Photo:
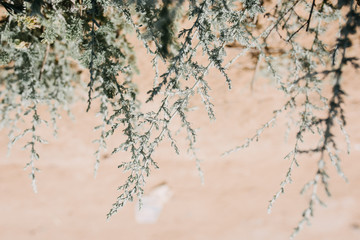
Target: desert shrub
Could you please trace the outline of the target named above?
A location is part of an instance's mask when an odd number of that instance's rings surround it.
[[[351,53],[352,41],[360,24],[359,3],[351,0],[321,1],[290,0],[286,1],[232,0],[173,1],[168,0],[1,0],[2,10],[0,22],[1,37],[0,62],[0,127],[8,129],[9,148],[19,139],[27,136],[30,140],[24,147],[30,149],[31,157],[26,165],[29,169],[33,188],[36,193],[36,162],[39,158],[36,146],[46,142],[38,133],[39,126],[52,124],[56,135],[56,122],[63,110],[70,112],[72,103],[79,100],[79,89],[87,89],[87,110],[97,103],[102,123],[94,128],[99,131],[98,148],[95,153],[95,174],[99,166],[101,153],[106,147],[106,143],[114,133],[121,132],[126,138],[111,152],[128,151],[132,157],[118,166],[127,173],[127,179],[119,188],[120,194],[107,215],[108,219],[127,203],[136,197],[141,200],[144,186],[151,170],[158,167],[153,154],[160,142],[167,138],[176,152],[178,152],[173,121],[179,119],[187,136],[189,150],[194,156],[201,175],[200,162],[195,152],[196,133],[188,119],[189,101],[195,95],[200,95],[210,119],[216,119],[206,77],[210,69],[215,69],[221,73],[227,86],[231,90],[231,80],[227,69],[240,58],[251,56],[277,87],[288,99],[282,108],[274,110],[273,118],[268,121],[241,145],[225,153],[227,154],[245,148],[260,137],[263,131],[274,123],[280,114],[291,113],[293,126],[296,130],[296,142],[292,151],[286,155],[290,162],[289,169],[269,205],[269,211],[288,183],[292,182],[291,176],[300,154],[309,154],[318,160],[314,178],[305,185],[303,191],[311,190],[309,203],[291,237],[295,236],[312,215],[314,206],[322,202],[318,195],[318,189],[321,185],[330,197],[326,167],[330,163],[335,167],[339,175],[346,179],[341,167],[334,131],[341,130],[350,142],[344,127],[346,123],[343,107],[345,94],[342,88],[342,78],[345,65],[358,69],[357,56]],[[136,64],[136,55],[130,35],[135,35],[142,43],[151,57],[154,70],[153,88],[149,89],[147,102],[156,101],[155,111],[142,111],[137,87],[132,78],[138,71]],[[303,139],[310,133],[318,136],[318,144],[312,148],[304,148]],[[230,60],[226,55],[230,46],[241,49],[240,53]],[[324,93],[323,86],[326,79],[330,79],[332,90],[329,96]],[[39,115],[39,108],[46,107],[50,117],[46,120]],[[87,86],[79,79],[83,72],[88,72],[89,76]],[[19,129],[19,123],[25,121],[29,128]],[[278,63],[287,60],[286,72]],[[159,70],[159,65],[165,67],[163,72]]]

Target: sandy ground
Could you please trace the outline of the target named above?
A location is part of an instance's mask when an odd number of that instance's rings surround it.
[[[271,117],[274,109],[281,106],[284,99],[268,81],[258,80],[253,91],[248,88],[253,72],[242,70],[239,64],[230,69],[233,79],[233,90],[228,91],[224,80],[219,74],[213,73],[208,76],[212,88],[217,120],[210,123],[202,107],[191,116],[196,127],[200,127],[197,146],[205,175],[205,185],[201,184],[194,161],[190,159],[185,150],[178,157],[170,148],[168,142],[164,142],[154,155],[161,169],[152,172],[146,188],[147,195],[160,184],[166,185],[171,193],[171,197],[163,206],[157,221],[153,223],[141,224],[136,221],[136,204],[130,203],[107,223],[106,214],[117,197],[116,189],[123,181],[125,176],[116,166],[127,159],[127,155],[103,156],[97,178],[93,177],[94,152],[97,146],[91,143],[98,135],[92,129],[97,121],[93,113],[85,113],[86,102],[78,103],[74,107],[75,122],[65,116],[59,122],[59,135],[57,139],[49,137],[50,143],[39,147],[40,159],[37,164],[41,171],[38,175],[38,194],[33,193],[27,173],[23,168],[30,153],[21,150],[21,143],[15,146],[10,157],[6,157],[7,133],[2,131],[0,137],[0,240],[33,239],[88,239],[174,240],[179,239],[190,240],[287,239],[300,219],[302,212],[307,205],[308,195],[300,196],[299,192],[302,187],[315,173],[316,156],[305,156],[300,158],[300,168],[295,168],[293,176],[294,183],[288,186],[285,193],[276,203],[271,214],[267,214],[268,202],[277,190],[287,171],[289,161],[283,159],[293,145],[293,140],[285,141],[285,118],[280,118],[275,127],[268,129],[257,143],[245,150],[221,158],[223,152],[243,142],[245,138],[253,135],[257,128]],[[350,156],[342,152],[343,168],[350,182],[346,184],[336,173],[329,162],[331,198],[323,197],[327,207],[316,206],[312,225],[306,228],[298,235],[297,240],[314,239],[336,240],[340,239],[355,240],[360,239],[360,161],[360,125],[358,121],[360,117],[360,85],[355,80],[358,73],[347,72],[344,81],[344,88],[347,93],[346,102],[347,130],[350,134],[352,150]],[[140,60],[141,74],[135,78],[143,92],[152,85],[149,75],[152,71],[147,59],[142,56]],[[118,140],[112,139],[111,146],[116,146]],[[143,48],[138,51],[143,55]],[[339,142],[344,142],[340,135]]]

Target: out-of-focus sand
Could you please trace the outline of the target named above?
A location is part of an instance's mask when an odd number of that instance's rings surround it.
[[[318,155],[300,157],[300,168],[295,168],[293,175],[294,183],[287,186],[285,193],[276,203],[271,214],[267,214],[268,203],[284,178],[290,162],[283,159],[293,145],[293,133],[285,143],[285,117],[281,117],[274,128],[267,129],[259,141],[245,150],[221,158],[223,152],[241,143],[272,116],[272,111],[280,106],[285,98],[266,80],[259,78],[251,92],[249,87],[253,71],[242,71],[242,65],[249,64],[245,61],[236,64],[230,70],[233,81],[233,90],[228,91],[224,80],[218,73],[212,72],[208,77],[212,88],[217,120],[210,123],[202,106],[191,115],[195,127],[201,127],[198,134],[199,157],[204,160],[202,166],[205,176],[205,186],[201,185],[194,161],[189,159],[184,148],[180,156],[175,155],[168,141],[164,142],[154,155],[161,169],[152,172],[146,188],[147,193],[157,185],[166,183],[173,193],[171,199],[165,204],[157,222],[152,224],[138,224],[135,219],[135,203],[129,203],[107,222],[106,215],[117,195],[116,188],[123,183],[125,176],[116,166],[121,162],[127,160],[128,154],[119,154],[111,157],[103,156],[97,178],[93,178],[94,152],[97,146],[91,143],[98,135],[92,129],[98,121],[94,115],[95,109],[90,113],[85,113],[86,102],[76,104],[72,110],[77,120],[73,121],[65,116],[59,122],[59,135],[57,139],[49,137],[50,143],[39,147],[40,159],[36,164],[42,171],[37,174],[39,194],[33,194],[27,173],[23,168],[29,156],[29,151],[21,151],[21,143],[15,146],[10,157],[5,158],[7,141],[6,132],[2,130],[0,138],[0,240],[55,239],[95,239],[170,240],[182,239],[190,240],[287,239],[298,222],[308,202],[308,195],[300,196],[299,192],[304,183],[313,178]],[[347,118],[352,150],[350,156],[342,152],[343,168],[350,182],[346,184],[336,173],[333,166],[329,164],[331,198],[324,197],[327,208],[316,206],[312,226],[304,228],[296,239],[360,240],[360,161],[360,126],[358,122],[360,118],[360,86],[358,82],[358,73],[346,72],[343,86],[348,95],[345,100]],[[151,85],[152,70],[144,51],[139,48],[139,63],[141,74],[135,79],[144,93]],[[345,151],[344,136],[339,136],[340,145]],[[110,149],[118,143],[116,138],[111,140]],[[230,49],[234,55],[238,49]],[[193,104],[200,102],[196,98]],[[43,134],[48,135],[44,128]]]

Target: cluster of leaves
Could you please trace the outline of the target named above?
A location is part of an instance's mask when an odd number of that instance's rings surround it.
[[[195,149],[196,134],[187,116],[189,101],[196,94],[200,95],[210,119],[216,119],[206,77],[211,68],[219,70],[230,90],[231,79],[227,72],[228,67],[248,53],[256,53],[257,64],[269,72],[280,91],[284,92],[288,100],[282,108],[274,111],[274,117],[260,128],[252,138],[230,152],[245,148],[252,142],[284,112],[292,113],[294,124],[297,128],[296,143],[293,150],[286,157],[292,162],[280,189],[270,202],[269,210],[291,180],[291,175],[299,154],[317,153],[320,158],[314,179],[305,185],[304,191],[309,188],[313,189],[309,205],[292,236],[296,235],[312,214],[314,203],[321,203],[317,193],[317,187],[320,182],[328,194],[328,177],[325,167],[328,158],[344,178],[333,132],[336,124],[347,135],[344,129],[346,123],[342,107],[344,93],[341,87],[341,78],[344,66],[350,64],[357,69],[356,57],[348,57],[347,50],[352,46],[351,37],[360,25],[360,17],[355,1],[343,0],[336,3],[326,0],[319,3],[300,0],[279,1],[276,5],[256,0],[204,0],[200,1],[146,0],[54,0],[50,1],[34,0],[27,2],[21,0],[1,1],[8,13],[1,16],[0,23],[1,38],[0,61],[0,125],[9,129],[10,146],[18,139],[31,135],[25,147],[31,148],[31,158],[27,165],[31,168],[31,177],[36,191],[35,176],[37,169],[34,162],[40,157],[35,149],[36,143],[46,143],[38,134],[38,126],[50,122],[39,116],[38,109],[43,106],[48,107],[55,133],[56,123],[62,109],[69,110],[78,86],[84,87],[79,78],[85,67],[89,70],[88,95],[88,111],[95,100],[98,105],[102,123],[94,128],[100,131],[96,156],[95,173],[99,166],[101,153],[106,148],[108,139],[116,132],[123,132],[124,140],[111,152],[129,151],[132,159],[119,165],[128,175],[127,180],[119,188],[120,194],[107,216],[110,217],[136,196],[141,199],[146,179],[153,168],[159,168],[152,156],[161,141],[168,138],[177,153],[178,149],[172,124],[175,118],[179,118],[187,135],[190,153],[195,157],[200,174],[202,174]],[[153,87],[148,93],[148,101],[160,100],[156,111],[142,112],[137,97],[137,88],[131,78],[137,71],[135,53],[129,38],[133,32],[142,43],[151,57],[155,75]],[[319,145],[311,149],[301,149],[304,136],[309,133],[318,133]],[[322,88],[325,77],[334,79],[332,96],[328,99],[323,94]],[[228,47],[235,43],[242,51],[232,59],[226,58]],[[325,41],[329,34],[326,29],[339,28],[338,36],[331,35],[333,42]],[[19,122],[28,120],[30,115],[30,128],[23,130],[18,129]],[[289,63],[287,73],[279,65],[279,59],[287,59]],[[301,35],[313,40],[309,47],[301,42]],[[280,42],[286,46],[280,53],[272,51],[280,46]],[[158,68],[160,63],[166,66],[166,70],[160,75]],[[184,20],[191,25],[183,29],[179,23]],[[198,61],[206,55],[206,61]],[[344,20],[344,24],[333,24]],[[325,111],[327,117],[321,117]]]

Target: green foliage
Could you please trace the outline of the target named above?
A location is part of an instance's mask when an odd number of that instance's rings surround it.
[[[319,158],[314,178],[306,184],[303,191],[313,189],[309,204],[291,237],[295,236],[313,214],[315,204],[322,203],[318,196],[318,186],[322,185],[330,197],[326,167],[329,160],[344,179],[333,129],[340,128],[347,137],[344,127],[346,123],[343,109],[344,95],[340,82],[346,64],[358,69],[357,58],[348,54],[352,46],[351,38],[356,32],[360,24],[360,15],[355,1],[322,1],[318,3],[301,0],[279,1],[275,4],[254,0],[204,0],[200,1],[144,0],[56,0],[50,1],[34,0],[27,2],[20,0],[0,1],[1,5],[8,11],[0,20],[1,41],[0,58],[0,127],[9,129],[10,146],[23,137],[30,135],[29,141],[24,147],[30,149],[31,155],[30,160],[26,165],[30,170],[34,191],[36,191],[36,162],[39,158],[36,148],[37,144],[47,142],[38,135],[38,125],[50,123],[38,114],[38,109],[46,106],[56,134],[56,121],[63,110],[69,111],[71,103],[77,100],[75,92],[84,87],[79,77],[85,69],[89,69],[88,96],[88,111],[95,102],[100,106],[101,125],[94,127],[101,132],[96,142],[99,146],[96,152],[95,174],[99,166],[101,153],[107,146],[108,139],[116,132],[121,131],[126,139],[111,152],[128,151],[132,157],[118,166],[128,174],[127,180],[119,188],[120,194],[107,215],[108,219],[129,201],[133,201],[135,196],[141,200],[146,179],[154,168],[159,168],[152,156],[160,142],[168,138],[175,151],[179,152],[172,123],[175,118],[179,118],[187,135],[189,151],[194,157],[201,175],[200,161],[196,156],[196,133],[188,119],[189,101],[196,94],[200,95],[210,119],[216,119],[206,77],[212,67],[222,74],[227,85],[231,90],[231,79],[227,72],[228,68],[241,57],[251,53],[257,57],[257,62],[275,81],[276,87],[286,95],[288,100],[282,108],[274,111],[274,116],[243,144],[227,153],[247,147],[261,136],[262,132],[274,123],[279,115],[288,112],[292,114],[297,133],[295,147],[285,157],[290,160],[289,169],[278,191],[270,201],[269,210],[291,181],[292,170],[299,165],[297,158],[299,154],[315,153]],[[153,88],[148,91],[148,101],[160,100],[156,110],[148,112],[141,111],[137,88],[131,79],[137,72],[135,52],[128,36],[134,33],[143,44],[152,58],[155,75]],[[302,149],[303,138],[308,134],[318,134],[319,142],[315,148]],[[325,77],[333,79],[332,96],[324,96],[322,90]],[[242,51],[230,61],[225,58],[230,45],[237,45]],[[287,59],[287,73],[278,64],[281,59]],[[30,123],[30,127],[20,130],[17,125],[23,121]],[[159,61],[167,67],[161,75],[158,69]],[[306,45],[300,39],[305,36],[313,41]],[[188,28],[181,27],[183,20],[190,24]],[[327,30],[339,28],[336,34]],[[198,61],[204,55],[208,61]],[[280,43],[286,46],[280,52]]]

